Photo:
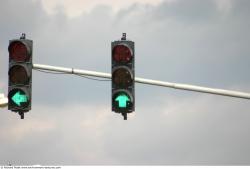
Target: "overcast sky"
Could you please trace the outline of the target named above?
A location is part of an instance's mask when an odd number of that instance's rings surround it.
[[[111,112],[111,82],[98,82],[71,75],[60,75],[46,74],[33,70],[33,77],[32,110],[25,114],[25,119],[21,120],[16,113],[9,111],[5,108],[0,110],[0,165],[11,163],[18,165],[22,164],[61,165],[192,165],[250,165],[250,104],[248,100],[177,90],[139,84],[135,84],[136,103],[135,112],[128,115],[128,120],[124,121],[121,115]],[[21,1],[11,0],[5,1],[1,0],[0,5],[0,91],[7,95],[8,85],[8,44],[10,39],[19,38],[22,32],[26,33],[26,37],[33,40],[33,63],[62,66],[111,73],[111,42],[120,39],[123,32],[127,32],[127,38],[135,42],[135,75],[140,77],[179,83],[184,83],[203,86],[250,92],[250,32],[250,0],[144,0],[76,0],[72,1],[48,0],[29,0]]]

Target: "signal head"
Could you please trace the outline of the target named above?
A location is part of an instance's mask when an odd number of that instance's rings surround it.
[[[33,41],[31,40],[25,39],[25,34],[22,34],[21,38],[19,39],[14,39],[9,41],[8,52],[9,50],[9,64],[8,79],[9,83],[8,90],[8,109],[12,111],[17,112],[21,115],[21,118],[24,118],[24,112],[28,112],[31,108],[32,83],[32,59]]]

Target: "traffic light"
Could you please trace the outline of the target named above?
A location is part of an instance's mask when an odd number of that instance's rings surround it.
[[[15,111],[13,112],[18,112],[22,120],[24,117],[24,113],[29,111],[31,108],[32,83],[32,52],[33,44],[32,40],[29,40],[25,38],[25,34],[21,34],[23,35],[19,38],[21,39],[16,39],[10,40],[8,49],[9,53],[9,57],[8,86],[8,110]]]
[[[133,41],[126,40],[126,33],[123,33],[123,37],[119,41],[115,41],[111,43],[112,63],[112,111],[123,114],[124,120],[127,120],[127,113],[131,113],[135,110],[134,85],[134,80],[135,76],[134,69],[134,62],[135,58],[134,43]]]

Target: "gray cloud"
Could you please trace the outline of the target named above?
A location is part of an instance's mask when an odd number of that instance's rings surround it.
[[[248,100],[243,100],[175,90],[136,84],[136,112],[130,115],[128,121],[123,121],[122,117],[110,111],[111,98],[110,82],[100,82],[92,81],[70,75],[53,75],[41,73],[33,70],[33,110],[26,114],[25,120],[19,120],[17,115],[6,110],[1,110],[0,131],[1,150],[0,155],[0,164],[5,164],[10,161],[16,164],[137,164],[142,164],[231,165],[249,165],[249,132],[248,115],[249,105]],[[34,63],[38,63],[86,69],[106,72],[110,72],[110,42],[119,39],[122,32],[127,32],[128,38],[136,42],[136,75],[141,77],[200,85],[249,91],[250,80],[246,72],[249,72],[249,50],[248,46],[250,39],[248,32],[250,22],[247,19],[249,15],[249,1],[232,1],[232,8],[226,13],[221,13],[213,1],[203,1],[191,0],[168,3],[164,2],[157,6],[135,4],[114,14],[111,7],[102,5],[96,7],[89,14],[85,13],[75,18],[68,18],[64,12],[63,7],[59,7],[54,15],[47,15],[38,1],[13,2],[15,1],[1,2],[0,9],[1,34],[0,51],[0,85],[7,94],[7,71],[8,57],[7,48],[9,39],[16,38],[24,31],[34,42]]]
[[[172,3],[163,2],[163,3],[159,5],[159,7],[155,9],[154,13],[158,19],[167,19],[176,20],[183,23],[188,25],[196,23],[203,23],[210,21],[211,19],[215,19],[216,15],[218,15],[216,9],[216,5],[214,1],[205,1],[205,2],[197,0],[183,1],[179,1],[175,1]]]

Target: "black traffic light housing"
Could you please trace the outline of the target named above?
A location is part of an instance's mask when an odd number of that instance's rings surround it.
[[[8,49],[9,53],[9,60],[8,83],[8,110],[15,111],[13,112],[18,112],[22,120],[24,117],[24,113],[29,111],[30,109],[31,111],[32,85],[32,61],[33,45],[33,41],[31,40],[26,39],[25,34],[21,34],[23,35],[19,38],[21,39],[16,39],[10,40]]]
[[[135,73],[134,69],[135,55],[134,42],[129,40],[126,40],[126,33],[123,33],[123,38],[122,36],[121,40],[115,41],[111,43],[111,49],[112,57],[111,55],[112,65],[112,111],[117,112],[115,113],[120,113],[124,116],[124,120],[127,120],[127,113],[132,113],[135,109],[135,98],[134,85]]]

